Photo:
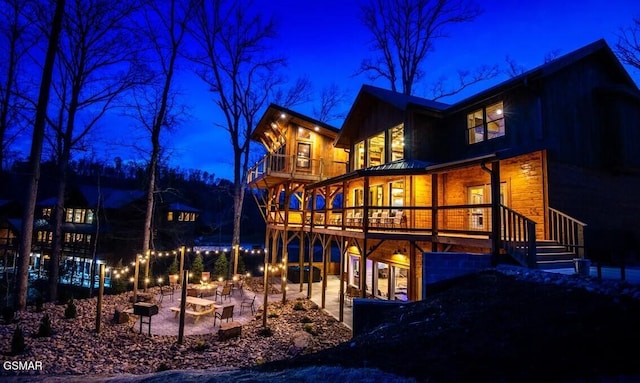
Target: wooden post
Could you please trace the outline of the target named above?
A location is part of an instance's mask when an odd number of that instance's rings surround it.
[[[263,308],[263,313],[262,317],[263,327],[266,328],[267,326],[267,314],[268,312],[267,308],[269,289],[268,275],[269,271],[269,262],[268,255],[269,251],[268,246],[269,239],[267,236],[267,244],[265,242],[264,257],[264,270],[263,283],[264,287]]]
[[[138,283],[139,274],[140,258],[138,254],[136,254],[134,272],[133,299],[133,301],[134,305],[137,301]]]
[[[432,223],[431,227],[432,231],[432,252],[438,252],[438,174],[433,173],[431,178],[432,186],[431,190],[432,196]]]
[[[178,345],[183,343],[184,330],[185,318],[186,300],[187,294],[187,276],[188,270],[182,270],[181,280],[182,285],[181,292],[180,314],[179,319],[179,324]]]
[[[99,264],[99,289],[97,302],[96,315],[96,332],[100,334],[101,326],[101,321],[102,305],[104,289],[105,271],[105,264]]]
[[[496,266],[500,252],[501,242],[500,233],[501,229],[500,212],[500,166],[499,161],[495,160],[491,165],[491,218],[491,235],[492,251],[491,262],[492,266]],[[534,233],[533,240],[535,244],[535,231]]]
[[[181,246],[180,249],[180,257],[179,274],[180,278],[182,278],[184,269],[185,248],[185,247],[186,246]],[[181,284],[184,282],[181,280],[178,282]]]

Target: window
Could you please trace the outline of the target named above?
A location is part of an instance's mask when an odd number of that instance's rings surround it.
[[[173,211],[169,211],[167,214],[167,221],[172,222],[174,218],[173,217]]]
[[[361,169],[365,168],[365,154],[364,141],[363,141],[356,143],[355,147],[354,160],[354,170]]]
[[[367,167],[370,167],[380,165],[386,162],[385,159],[385,133],[383,132],[368,140],[368,162]]]
[[[503,102],[501,101],[485,108],[477,110],[467,115],[467,123],[469,145],[471,144],[500,137],[505,135],[505,128]]]
[[[307,129],[300,127],[298,129],[298,133],[297,135],[299,139],[311,140],[311,132]]]
[[[66,210],[66,222],[81,223],[85,223],[89,224],[93,223],[94,216],[92,210],[82,209],[75,209],[71,208]]]
[[[50,218],[52,213],[52,208],[43,208],[42,213],[43,218]]]
[[[404,206],[404,181],[397,181],[390,184],[391,206],[400,207]],[[395,208],[394,211],[395,213]]]
[[[404,158],[404,128],[403,123],[397,126],[390,129],[391,141],[391,161],[400,160]]]
[[[306,168],[306,169],[310,168],[310,149],[311,145],[308,143],[298,143],[297,152],[296,167],[301,168]]]

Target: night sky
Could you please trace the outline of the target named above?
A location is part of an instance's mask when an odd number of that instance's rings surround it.
[[[454,26],[448,29],[449,38],[436,41],[436,49],[427,60],[423,70],[430,75],[414,87],[414,96],[426,96],[429,83],[444,76],[454,80],[458,70],[475,68],[483,64],[505,66],[507,55],[526,70],[543,63],[547,54],[563,55],[603,37],[613,49],[621,27],[630,27],[634,17],[640,17],[640,0],[566,0],[534,0],[525,2],[501,0],[483,0],[478,2],[485,11],[475,22]],[[274,15],[279,24],[279,37],[274,47],[288,58],[287,74],[292,82],[299,76],[309,76],[317,96],[323,87],[333,83],[348,92],[347,102],[342,109],[346,113],[361,86],[367,84],[390,88],[384,81],[372,82],[364,75],[354,76],[363,58],[369,55],[369,35],[360,22],[359,1],[327,0],[312,3],[292,0],[256,0],[254,10]],[[231,150],[227,132],[215,127],[213,122],[222,120],[204,84],[192,73],[186,71],[179,76],[183,98],[190,106],[190,117],[169,137],[164,137],[171,155],[171,165],[186,169],[192,168],[210,172],[221,178],[232,178]],[[438,100],[449,104],[507,79],[505,74],[495,79],[484,82],[454,97]],[[129,124],[114,117],[105,121],[109,128],[108,135],[122,136],[122,129],[130,129]],[[125,159],[133,157],[116,146],[105,146],[104,151],[96,154],[101,158],[111,159],[117,155]],[[311,115],[318,101],[292,108],[299,112]],[[627,68],[633,78],[640,84],[640,72]],[[329,121],[339,129],[343,121]]]

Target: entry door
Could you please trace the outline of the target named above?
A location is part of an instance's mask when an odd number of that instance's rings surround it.
[[[470,208],[469,211],[469,230],[483,230],[486,218],[484,212],[485,209],[481,208]],[[468,204],[470,205],[481,204],[485,203],[485,188],[483,184],[479,186],[472,186],[468,188]]]
[[[488,225],[488,221],[490,218],[490,208],[471,208],[469,211],[469,219],[468,224],[469,230],[483,230],[485,231],[490,230],[490,225]],[[468,205],[491,203],[490,189],[490,185],[478,185],[474,186],[468,187]],[[507,206],[505,189],[506,191],[506,182],[500,182],[500,203]]]

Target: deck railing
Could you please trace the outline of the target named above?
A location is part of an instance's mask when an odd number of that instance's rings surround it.
[[[321,158],[317,159],[301,159],[294,155],[268,154],[263,157],[252,167],[248,170],[247,177],[247,183],[251,183],[265,176],[272,175],[282,176],[286,175],[292,178],[298,176],[309,177],[313,177],[320,180],[330,176],[335,176],[332,173],[342,174],[346,172],[347,164],[343,162],[329,161],[325,161]]]
[[[585,254],[584,249],[584,228],[588,225],[555,209],[548,207],[547,233],[548,239],[555,241],[566,248],[567,251],[575,254],[577,258],[584,258]]]
[[[532,268],[536,268],[536,247],[535,222],[523,215],[501,204],[500,207],[500,215],[502,223],[501,228],[501,239],[503,248],[524,266]]]

